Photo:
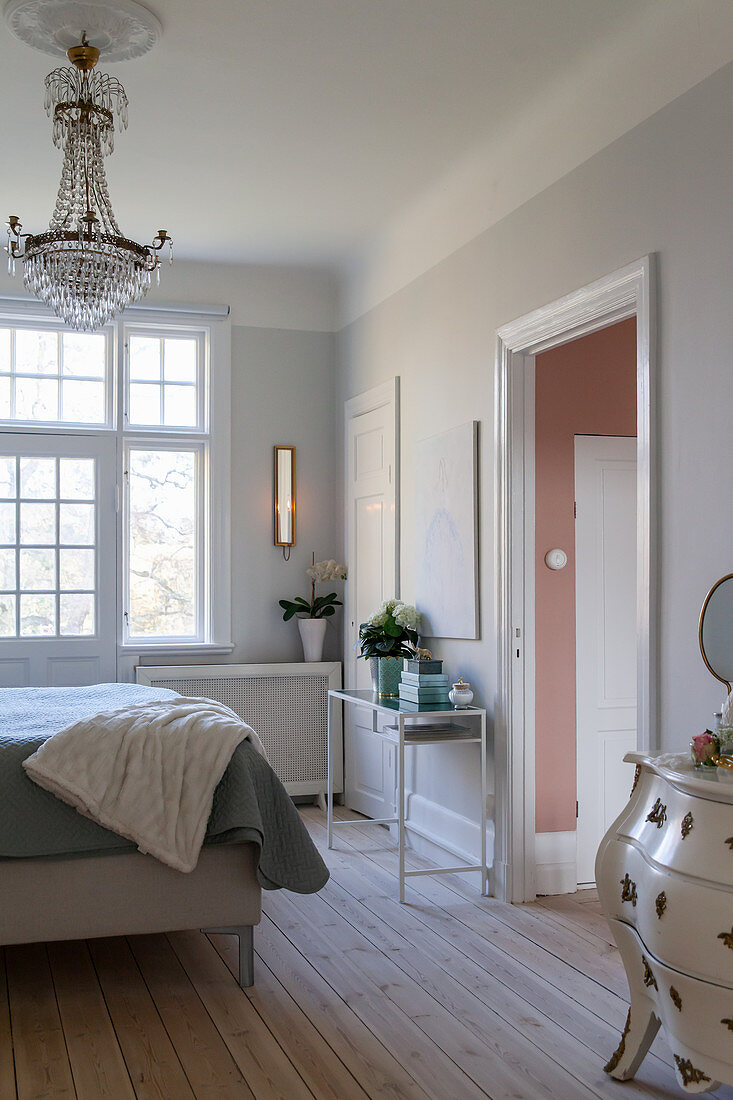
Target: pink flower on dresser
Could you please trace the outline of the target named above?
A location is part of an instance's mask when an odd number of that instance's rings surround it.
[[[710,759],[716,753],[717,749],[715,738],[710,733],[706,732],[692,738],[692,745],[695,758],[698,763],[704,763]]]

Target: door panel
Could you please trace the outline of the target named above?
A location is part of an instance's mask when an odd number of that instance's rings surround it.
[[[596,851],[604,833],[626,803],[633,776],[633,766],[623,763],[623,755],[637,746],[636,683],[637,656],[636,627],[636,443],[635,437],[575,436],[576,555],[576,668],[578,813],[577,834],[577,880],[580,885],[594,882]]]
[[[116,679],[116,600],[117,596],[115,480],[116,438],[12,433],[0,437],[0,686],[74,686]]]
[[[357,399],[357,405],[347,404],[346,441],[346,495],[348,580],[347,584],[345,677],[347,687],[368,689],[371,685],[368,662],[357,658],[359,625],[386,599],[397,594],[396,561],[396,452],[396,386],[392,384]],[[391,746],[373,732],[371,711],[349,705],[344,715],[345,773],[345,801],[347,806],[371,817],[392,816],[394,811],[395,763]]]

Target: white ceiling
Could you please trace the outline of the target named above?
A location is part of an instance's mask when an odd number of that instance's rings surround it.
[[[511,132],[513,124],[588,67],[589,59],[615,57],[634,39],[637,26],[646,28],[683,10],[705,16],[720,0],[205,0],[150,0],[164,28],[160,45],[143,59],[109,67],[125,84],[130,100],[130,125],[107,164],[112,201],[124,233],[145,241],[162,225],[174,236],[177,257],[296,264],[343,264],[421,195],[435,189],[451,167]],[[43,80],[54,60],[19,43],[0,27],[0,148],[3,152],[0,212],[20,215],[27,230],[39,231],[51,215],[62,159],[50,142],[50,124],[43,111]]]

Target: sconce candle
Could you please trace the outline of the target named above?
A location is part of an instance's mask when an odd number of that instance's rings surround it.
[[[276,445],[274,449],[274,544],[283,548],[283,556],[288,560],[290,553],[290,548],[296,544],[295,464],[295,447]]]

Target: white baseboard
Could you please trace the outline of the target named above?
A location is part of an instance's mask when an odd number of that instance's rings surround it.
[[[445,866],[446,851],[468,863],[480,863],[480,826],[478,822],[459,814],[416,793],[407,792],[408,821],[414,827],[408,831],[409,842],[415,851]],[[494,839],[494,823],[490,818],[487,822],[487,862],[490,867],[493,859]],[[466,878],[471,879],[472,875],[467,873]],[[480,882],[478,872],[475,879]]]
[[[536,886],[537,895],[552,895],[575,892],[577,888],[577,833],[573,831],[538,833],[535,836]]]

